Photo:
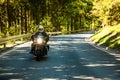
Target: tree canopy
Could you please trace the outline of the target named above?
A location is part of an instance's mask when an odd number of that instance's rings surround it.
[[[99,28],[100,26],[109,25],[115,25],[119,24],[120,20],[120,1],[118,0],[76,0],[0,0],[0,36],[3,37],[16,35],[28,33],[37,31],[37,27],[38,25],[42,25],[44,26],[46,31],[60,31],[65,32],[78,30],[87,29],[87,30]]]

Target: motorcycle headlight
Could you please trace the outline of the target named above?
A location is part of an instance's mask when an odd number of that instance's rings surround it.
[[[42,39],[40,38],[38,38],[37,41],[37,43],[41,44],[42,43]]]

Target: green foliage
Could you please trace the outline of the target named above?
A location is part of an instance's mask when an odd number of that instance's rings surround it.
[[[4,35],[4,34],[0,32],[0,37],[1,39]]]
[[[120,1],[118,2],[113,2],[111,8],[109,10],[109,22],[111,25],[115,25],[120,23]]]
[[[51,32],[50,31],[52,32],[54,29],[53,25],[51,21],[51,17],[45,16],[47,17],[43,17],[45,18],[40,22],[40,25],[43,25],[45,29],[45,31]]]
[[[12,26],[10,27],[8,33],[9,31],[9,36],[18,35],[22,34],[21,33],[21,26],[19,25],[14,25],[16,26]]]
[[[63,34],[67,33],[67,30],[65,26],[61,26],[61,31]]]
[[[120,4],[119,6],[120,2],[119,0],[98,0],[100,1],[96,0],[92,3],[94,4],[93,8],[91,12],[92,12],[92,14],[94,17],[95,22],[98,23],[98,26],[103,25],[101,26],[110,25],[114,25],[119,24],[120,20],[119,21],[120,17],[120,13],[119,15],[120,11]]]
[[[37,31],[37,27],[38,25],[42,25],[45,26],[45,30],[48,31],[73,31],[83,29],[91,29],[91,25],[94,23],[94,25],[92,26],[95,26],[100,22],[103,20],[97,20],[96,19],[96,15],[92,14],[91,16],[91,10],[93,6],[93,3],[96,4],[101,1],[101,0],[94,2],[94,0],[56,0],[6,0],[0,3],[0,29],[1,33],[7,34],[7,37],[9,34],[9,36],[21,34],[32,32],[32,33]],[[108,7],[109,6],[105,6],[104,8],[97,9],[95,5],[94,8],[96,12],[100,10],[100,15],[97,16],[100,19],[102,14],[101,15],[102,11],[106,11]],[[110,3],[111,0],[108,2]],[[105,1],[106,0],[102,1],[105,2]],[[109,13],[104,13],[107,14]],[[106,20],[108,19],[107,17]],[[5,26],[7,27],[4,27]],[[93,28],[95,27],[92,27]]]
[[[28,29],[30,33],[33,33],[37,31],[38,30],[38,26],[34,24],[36,22],[34,20],[30,22],[32,23],[29,25],[29,29]]]
[[[104,28],[103,28],[96,33],[96,34],[91,37],[91,39],[95,42],[99,44],[105,45],[107,47],[113,48],[120,49],[120,23],[119,25],[111,26],[112,27],[108,26]]]

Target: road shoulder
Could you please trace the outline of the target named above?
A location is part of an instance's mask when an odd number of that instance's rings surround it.
[[[118,61],[119,59],[120,61],[120,51],[115,49],[112,49],[102,45],[97,44],[90,39],[91,38],[86,38],[85,41],[89,44],[94,47],[107,53],[116,57]]]

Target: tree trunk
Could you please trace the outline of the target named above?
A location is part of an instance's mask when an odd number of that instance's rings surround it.
[[[27,33],[27,12],[25,8],[24,14],[25,12],[24,16],[25,14],[25,33]]]
[[[21,34],[24,34],[24,19],[23,16],[24,18],[23,14],[23,10],[21,5]]]

